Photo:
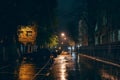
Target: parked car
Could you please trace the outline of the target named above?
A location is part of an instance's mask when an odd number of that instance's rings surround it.
[[[52,49],[51,52],[54,58],[56,58],[58,54],[56,49]]]
[[[41,48],[43,49],[40,49],[36,52],[31,53],[27,53],[23,55],[23,60],[28,61],[33,61],[37,62],[40,61],[44,62],[49,61],[47,60],[54,58],[51,56],[53,56],[49,49],[45,48]]]

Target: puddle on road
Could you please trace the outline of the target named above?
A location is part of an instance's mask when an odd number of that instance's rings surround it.
[[[35,66],[32,64],[26,63],[28,64],[22,64],[19,69],[19,75],[18,80],[31,80],[33,77],[35,73]]]
[[[59,55],[55,60],[54,64],[52,68],[52,73],[51,71],[53,78],[53,80],[68,80],[68,77],[69,73],[68,75],[69,70],[73,70],[74,68],[74,62],[72,61],[72,57],[69,55]]]

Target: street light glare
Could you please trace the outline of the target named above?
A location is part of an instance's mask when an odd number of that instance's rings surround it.
[[[65,34],[63,33],[61,33],[61,36],[65,36]]]
[[[64,40],[68,39],[66,38],[65,36]]]

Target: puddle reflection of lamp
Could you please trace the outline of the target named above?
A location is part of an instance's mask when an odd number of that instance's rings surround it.
[[[19,80],[31,80],[35,73],[35,68],[33,64],[22,64],[19,70]]]

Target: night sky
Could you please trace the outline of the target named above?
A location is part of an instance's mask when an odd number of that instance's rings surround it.
[[[31,22],[35,22],[40,26],[46,26],[50,25],[54,15],[54,8],[56,8],[57,2],[56,4],[56,0],[0,0],[0,22],[1,28],[0,32],[6,33],[5,32],[5,30],[7,35],[9,31],[10,32],[9,30],[11,30],[11,32],[15,32],[17,26],[20,25],[25,25],[33,23]]]
[[[72,22],[73,24],[77,25],[79,20],[80,20],[80,16],[84,14],[86,11],[86,9],[87,5],[86,0],[57,0],[57,3],[56,0],[43,0],[45,1],[41,0],[1,0],[0,3],[0,25],[5,27],[2,28],[4,29],[6,27],[8,28],[8,31],[10,29],[14,31],[14,27],[21,24],[26,24],[33,21],[33,22],[37,22],[41,25],[39,26],[45,26],[50,24],[54,17],[55,15],[58,20],[58,27],[61,29],[65,29],[65,28],[68,24]],[[57,13],[57,17],[56,15]],[[13,29],[12,28],[13,26]],[[1,30],[2,32],[2,29]]]
[[[86,0],[58,0],[58,5],[57,12],[58,10],[57,14],[59,22],[59,27],[61,27],[61,29],[65,29],[65,28],[68,24],[72,22],[73,24],[77,26],[79,19],[80,21],[80,17],[82,14],[83,16],[86,11],[86,9],[87,5]]]

